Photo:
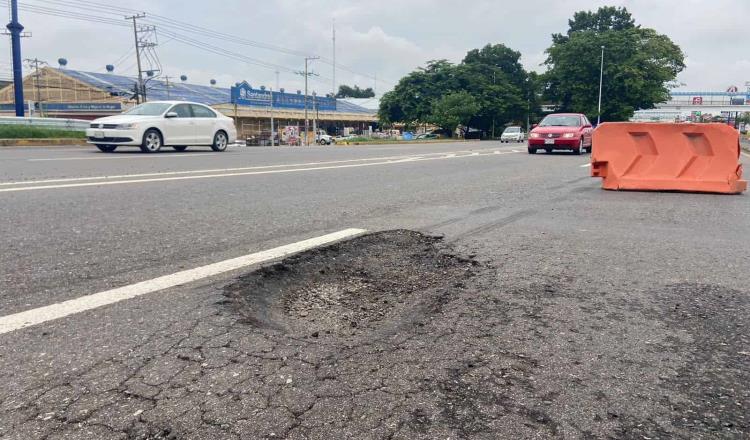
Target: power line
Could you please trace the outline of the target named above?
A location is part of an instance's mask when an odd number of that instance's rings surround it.
[[[156,14],[148,15],[157,19],[147,18],[143,20],[157,25],[161,28],[171,28],[183,31],[191,31],[206,37],[283,53],[298,56],[310,56],[310,53],[298,50],[256,41],[207,28]],[[73,0],[34,0],[39,2],[78,7],[86,10],[107,13],[117,15],[128,11],[132,13],[133,10],[89,1]],[[386,84],[392,85],[396,82],[379,79],[374,75],[365,74],[345,65],[336,62],[335,57],[331,59],[319,56],[320,61],[324,63],[356,75],[371,79]]]
[[[206,51],[257,66],[275,70],[280,70],[289,73],[295,73],[295,70],[287,67],[267,62],[257,59],[210,44],[172,31],[162,29],[161,33],[170,37],[174,40],[195,48],[198,48]],[[99,23],[123,27],[131,27],[118,19],[116,19],[88,14],[84,14],[27,4],[28,5],[21,5],[22,9],[35,13],[73,19],[90,22]],[[47,2],[71,5],[75,1],[69,0],[42,0]],[[109,7],[109,9],[120,11],[131,11],[124,8]],[[315,81],[330,81],[330,79],[323,77]],[[200,29],[206,29],[191,25],[187,25],[193,28]],[[165,25],[168,27],[175,27],[170,25]],[[248,40],[239,39],[245,41],[252,41]],[[177,21],[168,19],[168,21]]]

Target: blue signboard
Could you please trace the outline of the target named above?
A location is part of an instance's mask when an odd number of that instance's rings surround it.
[[[122,104],[118,102],[116,103],[42,103],[43,107],[45,111],[122,111]]]
[[[243,82],[231,88],[231,102],[238,105],[270,107],[272,99],[274,108],[305,109],[305,97],[301,94],[284,93],[258,89],[253,89],[247,82]],[[315,109],[322,111],[336,111],[336,99],[332,98],[315,96],[308,96],[307,103],[307,108],[312,111]]]
[[[53,103],[41,102],[44,111],[59,112],[118,112],[122,111],[122,103]],[[14,109],[14,104],[0,104],[0,111],[10,111]],[[34,110],[39,111],[40,102],[34,102]],[[28,104],[24,104],[25,110],[28,110]]]

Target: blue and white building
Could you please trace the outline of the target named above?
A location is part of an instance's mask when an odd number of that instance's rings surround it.
[[[290,126],[303,127],[306,107],[311,129],[313,123],[332,134],[342,133],[346,127],[353,131],[366,131],[377,122],[376,111],[343,100],[312,94],[305,98],[301,91],[270,90],[262,86],[254,86],[248,81],[237,82],[230,87],[190,84],[185,77],[173,79],[145,77],[145,99],[150,101],[157,100],[182,100],[203,103],[235,119],[240,137],[262,137],[269,132],[272,115],[275,128]],[[60,68],[44,67],[37,75],[33,73],[24,78],[24,93],[27,100],[25,104],[27,115],[31,113],[52,117],[91,119],[119,113],[132,106],[143,97],[136,97],[137,79],[132,77],[101,72],[89,72]],[[0,90],[0,115],[14,115],[14,92],[12,83]]]

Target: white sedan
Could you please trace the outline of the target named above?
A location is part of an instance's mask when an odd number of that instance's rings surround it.
[[[236,139],[236,129],[232,119],[202,104],[182,101],[153,101],[136,106],[119,115],[95,119],[86,131],[88,143],[96,145],[98,149],[104,152],[112,152],[119,146],[139,146],[143,152],[152,153],[159,151],[162,146],[170,146],[178,151],[183,151],[189,146],[209,146],[215,151],[225,151],[229,143],[234,143]]]
[[[500,138],[501,142],[523,142],[525,137],[521,127],[517,126],[508,126],[503,132]]]

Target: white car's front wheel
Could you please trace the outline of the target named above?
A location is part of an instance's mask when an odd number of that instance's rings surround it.
[[[213,151],[221,152],[226,150],[228,145],[228,138],[225,132],[219,131],[215,134],[213,143],[211,147]]]
[[[153,129],[149,129],[144,133],[142,143],[140,147],[143,152],[148,153],[153,153],[157,152],[161,149],[162,143],[162,139],[161,135],[158,130],[151,128]]]

